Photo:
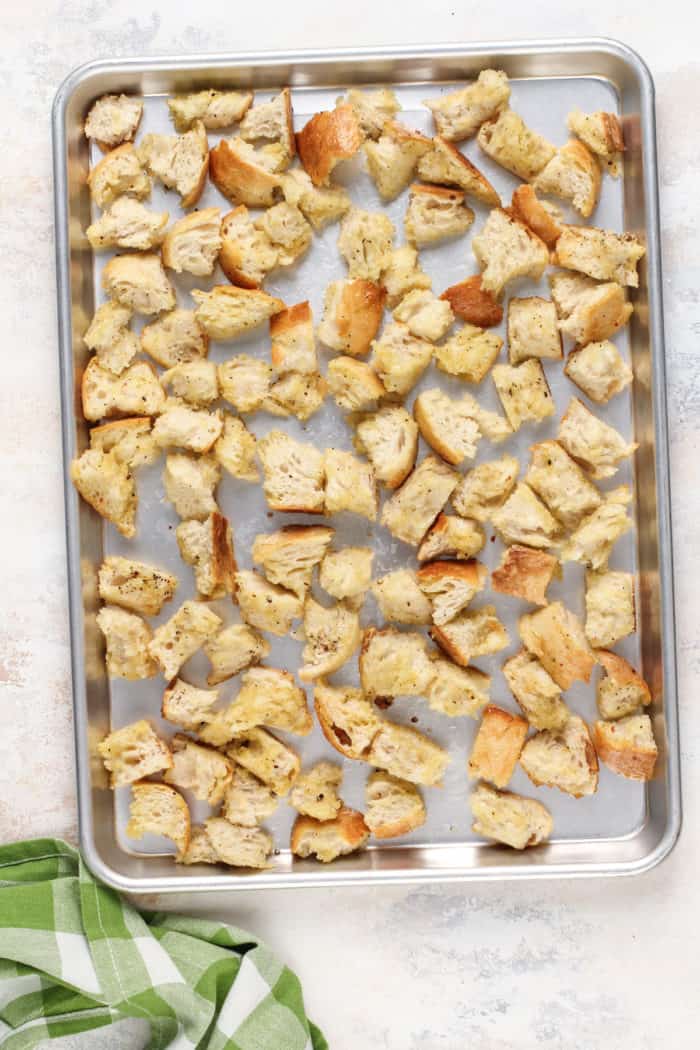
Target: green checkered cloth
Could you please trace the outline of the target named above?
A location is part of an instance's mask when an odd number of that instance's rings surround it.
[[[164,913],[140,914],[113,891],[96,882],[73,847],[60,840],[42,839],[0,847],[0,1046],[5,1050],[28,1050],[45,1041],[110,1025],[128,1018],[143,1019],[150,1025],[149,1050],[195,1050],[327,1050],[329,1044],[306,1016],[299,979],[251,934],[225,924]]]

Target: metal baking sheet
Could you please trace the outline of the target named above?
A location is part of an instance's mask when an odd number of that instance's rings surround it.
[[[173,865],[169,843],[151,836],[136,842],[125,836],[129,790],[107,791],[94,746],[106,731],[147,715],[158,723],[163,678],[133,683],[106,679],[96,614],[95,571],[105,553],[131,554],[173,570],[181,581],[175,600],[154,623],[167,619],[184,598],[194,596],[191,570],[180,561],[174,531],[179,520],[162,492],[162,461],[138,473],[139,506],[137,538],[127,542],[79,501],[67,480],[66,490],[81,841],[90,866],[106,881],[124,890],[151,891],[292,886],[367,881],[417,881],[629,873],[650,867],[670,851],[680,825],[664,367],[657,215],[653,86],[641,59],[620,44],[604,41],[404,49],[388,52],[171,58],[92,64],[71,75],[58,93],[54,113],[58,268],[66,467],[88,441],[75,386],[87,358],[81,336],[102,296],[99,276],[109,254],[92,255],[80,234],[93,215],[84,179],[92,158],[80,128],[89,104],[103,92],[143,93],[145,106],[141,132],[172,132],[165,99],[170,92],[208,86],[254,86],[258,102],[288,83],[292,88],[297,130],[316,111],[332,107],[348,85],[391,84],[402,106],[401,121],[429,134],[433,124],[421,100],[448,90],[487,66],[505,69],[511,79],[513,108],[556,145],[566,141],[566,114],[572,109],[617,111],[623,121],[628,148],[621,180],[605,178],[595,224],[639,234],[648,244],[632,323],[615,340],[636,373],[632,388],[595,412],[641,445],[638,454],[602,487],[634,485],[636,529],[617,543],[610,566],[638,573],[638,632],[616,647],[652,682],[655,699],[652,715],[661,754],[654,782],[644,786],[615,776],[602,765],[598,793],[581,801],[533,785],[519,767],[509,786],[546,804],[554,816],[554,835],[548,846],[522,854],[478,840],[472,833],[466,762],[478,723],[433,713],[421,698],[399,698],[386,714],[394,721],[416,725],[449,749],[453,757],[442,788],[425,789],[428,823],[412,834],[326,866],[292,857],[287,847],[294,811],[283,801],[268,824],[278,848],[269,871],[253,874]],[[336,247],[338,228],[335,224],[315,238],[310,253],[292,269],[271,274],[265,288],[289,304],[308,298],[318,321],[326,285],[346,273]],[[314,520],[300,515],[269,514],[260,488],[225,477],[218,488],[218,502],[232,523],[239,566],[248,568],[254,535],[294,521]],[[346,513],[333,520],[336,547],[358,542],[375,547],[375,576],[414,561],[414,551],[364,519]],[[258,414],[247,419],[258,437],[276,426],[320,447],[351,447],[351,433],[331,399],[305,424]],[[482,441],[476,463],[510,451],[526,466],[530,444],[555,435],[558,419],[577,390],[563,374],[561,363],[544,363],[557,411],[554,422],[524,427],[502,447]],[[466,236],[421,251],[421,260],[437,292],[477,270],[470,243],[488,211],[477,203],[475,224]],[[499,667],[519,647],[517,621],[525,603],[487,592],[480,600],[493,602],[512,639],[508,650],[476,663],[492,676],[492,701],[516,710]],[[343,798],[361,810],[368,766],[345,759],[330,748],[317,726],[308,738],[289,738],[307,766],[325,755],[344,764]],[[335,174],[360,207],[386,209],[402,242],[406,194],[384,206],[358,157],[338,167]],[[548,593],[583,615],[583,569],[570,563]],[[235,353],[268,354],[269,338],[264,327],[234,343],[211,344],[210,358],[220,362]],[[462,145],[507,201],[519,181],[484,156],[474,140]],[[300,662],[301,642],[274,638],[268,664],[296,669]],[[593,685],[579,683],[566,694],[571,708],[590,722],[596,717]],[[211,280],[171,274],[180,305],[191,305],[190,289],[223,281],[219,272]],[[456,395],[462,385],[431,368],[409,397],[436,385]],[[181,213],[177,196],[155,183],[151,205],[178,218]],[[489,532],[481,558],[490,568],[499,563],[502,543]],[[468,387],[488,407],[500,407],[490,378],[478,388]],[[186,666],[187,679],[202,685],[207,661],[199,655]],[[547,294],[547,283],[519,282],[510,294]],[[199,206],[229,206],[211,183]],[[371,595],[364,604],[363,624],[382,622]],[[229,601],[212,604],[228,623],[239,617]],[[334,680],[354,681],[357,667],[353,660]],[[237,681],[222,685],[223,699],[236,695]],[[208,806],[193,802],[193,818],[208,816]]]

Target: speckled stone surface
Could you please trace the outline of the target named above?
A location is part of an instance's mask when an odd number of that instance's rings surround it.
[[[3,348],[0,393],[1,572],[0,697],[3,719],[0,770],[0,841],[46,834],[76,837],[63,527],[54,288],[49,110],[56,87],[71,68],[94,57],[268,47],[285,48],[539,36],[609,35],[625,40],[646,58],[657,84],[673,486],[685,823],[679,846],[661,868],[633,881],[305,891],[219,901],[178,899],[170,905],[215,914],[255,929],[295,968],[304,981],[309,1011],[324,1028],[334,1050],[511,1050],[652,1050],[697,1048],[700,899],[697,894],[700,713],[696,691],[700,670],[700,630],[698,457],[700,450],[700,250],[697,229],[697,182],[700,171],[700,63],[697,57],[697,9],[689,3],[600,2],[478,5],[441,2],[396,4],[373,2],[241,5],[215,0],[203,6],[176,0],[156,5],[146,0],[28,0],[0,5],[1,83],[4,98],[0,180],[0,334]]]

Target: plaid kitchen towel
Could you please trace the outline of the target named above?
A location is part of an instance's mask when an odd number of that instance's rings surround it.
[[[300,983],[294,974],[251,934],[225,924],[163,913],[142,915],[114,892],[95,881],[74,849],[61,840],[41,839],[0,847],[0,1047],[4,1050],[29,1050],[44,1041],[105,1026],[129,1018],[144,1019],[150,1026],[149,1050],[195,1050],[328,1050],[325,1038],[306,1016]]]

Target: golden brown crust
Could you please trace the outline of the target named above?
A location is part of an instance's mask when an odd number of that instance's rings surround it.
[[[503,308],[492,293],[483,289],[481,275],[475,275],[448,288],[441,294],[440,298],[448,301],[455,315],[466,322],[482,328],[486,328],[498,325],[503,321]]]
[[[478,168],[453,144],[441,136],[436,136],[434,140],[434,150],[419,161],[418,169],[420,175],[427,182],[437,182],[457,186],[490,207],[499,207],[501,203],[498,192]]]
[[[369,830],[365,824],[362,814],[347,807],[343,807],[335,818],[329,821],[318,821],[311,817],[300,815],[296,819],[292,829],[290,844],[292,853],[299,856],[307,857],[313,854],[322,862],[329,862],[339,856],[355,851],[364,845],[369,836]]]
[[[296,304],[282,311],[270,318],[269,325],[270,335],[273,340],[278,337],[293,329],[298,325],[312,321],[312,311],[308,300]]]
[[[494,705],[489,705],[484,710],[481,722],[468,763],[469,776],[473,778],[484,778],[500,788],[504,788],[512,776],[528,732],[529,726],[526,720]]]
[[[558,561],[556,557],[546,552],[521,545],[515,544],[506,548],[500,566],[492,572],[491,582],[494,591],[523,599],[532,603],[543,606],[547,604],[546,590],[558,568]]]
[[[599,759],[614,772],[629,779],[640,781],[652,780],[658,755],[657,744],[638,743],[622,739],[620,731],[628,720],[623,719],[617,722],[596,721],[593,726],[593,741]],[[647,721],[649,716],[639,716]],[[619,733],[620,738],[615,740]],[[633,720],[636,716],[630,716]]]
[[[371,343],[376,335],[382,320],[387,290],[370,280],[356,279],[346,283],[336,307],[334,319],[339,338],[343,343],[344,352],[353,356],[364,356],[369,352]]]
[[[458,579],[471,586],[480,589],[482,582],[483,567],[477,559],[471,559],[467,561],[457,562],[443,560],[433,561],[417,570],[416,574],[420,582],[429,583],[433,581],[439,581],[447,578]]]
[[[191,822],[189,808],[186,801],[178,791],[166,784],[144,781],[135,783],[132,787],[132,800],[130,810],[130,820],[126,828],[126,834],[139,839],[147,832],[166,835],[175,842],[179,854],[185,853],[189,845],[191,833]],[[167,820],[176,819],[180,825],[173,835],[163,829],[162,824],[163,816]]]
[[[227,519],[218,512],[214,512],[211,519],[212,537],[212,574],[217,590],[222,590],[227,594],[236,595],[235,575],[238,569],[233,548],[231,528]]]
[[[361,146],[363,137],[355,111],[351,104],[344,104],[331,111],[325,111],[315,114],[296,136],[296,146],[302,164],[316,186],[322,186],[327,184],[332,170],[339,161],[353,156]]]
[[[617,685],[624,685],[633,684],[643,689],[651,700],[651,694],[648,686],[644,680],[626,660],[618,654],[612,651],[604,649],[596,649],[595,652],[598,660],[610,678],[614,680]]]
[[[532,186],[525,184],[517,188],[513,193],[510,208],[505,209],[510,217],[530,228],[551,249],[555,244],[562,231],[562,227],[539,200]]]
[[[247,212],[246,206],[242,204],[224,215],[221,221],[221,232],[222,238],[218,261],[225,275],[232,284],[247,289],[253,289],[260,288],[262,282],[254,279],[240,267],[240,253],[235,242],[227,236],[227,229],[230,221]]]
[[[236,204],[245,204],[256,207],[267,207],[273,205],[281,194],[279,178],[277,174],[251,162],[232,147],[228,140],[222,139],[217,146],[210,150],[209,159],[209,168],[212,180],[223,195]]]

